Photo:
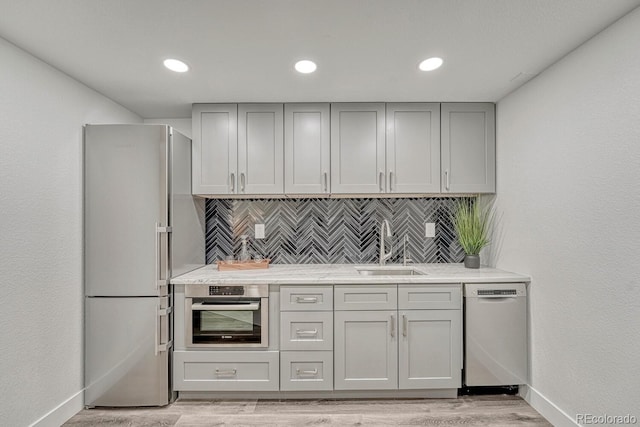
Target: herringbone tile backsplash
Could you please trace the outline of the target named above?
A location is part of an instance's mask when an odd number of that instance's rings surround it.
[[[414,263],[449,263],[462,262],[464,253],[458,243],[450,219],[450,214],[456,203],[457,198],[429,198],[363,199],[260,199],[238,200],[209,199],[206,203],[206,253],[207,263],[213,263],[233,254],[237,258],[240,251],[240,235],[249,235],[249,248],[252,253],[270,259],[272,263],[291,264],[322,263],[374,263],[378,261],[380,224],[382,219],[389,219],[393,235],[387,242],[393,242],[393,258],[387,262],[402,263],[402,245],[405,234],[409,238],[407,248],[408,254]],[[266,239],[254,239],[254,224],[265,224]],[[426,222],[434,222],[436,226],[436,238],[424,238]]]

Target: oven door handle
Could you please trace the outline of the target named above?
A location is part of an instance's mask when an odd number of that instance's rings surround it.
[[[253,302],[246,304],[212,304],[192,303],[192,311],[256,311],[260,309],[260,302]]]

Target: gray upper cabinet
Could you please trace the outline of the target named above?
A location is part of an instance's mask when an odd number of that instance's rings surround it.
[[[338,194],[384,193],[386,189],[385,168],[385,103],[333,103],[331,107],[331,192]]]
[[[387,193],[440,193],[440,103],[391,103],[386,105],[386,165]]]
[[[238,194],[282,194],[284,190],[284,179],[283,175],[284,165],[283,130],[283,104],[239,104],[238,109]]]
[[[236,185],[238,147],[237,140],[237,104],[195,104],[192,111],[193,140],[192,145],[192,194],[236,194]]]
[[[284,144],[285,148],[285,193],[292,194],[329,194],[330,187],[330,104],[326,103],[322,104],[303,103],[301,104],[285,104],[284,118],[285,134]]]
[[[283,104],[195,104],[192,111],[193,129],[193,174],[192,189],[194,194],[212,195],[269,194],[283,194],[284,188],[283,108]]]
[[[446,193],[495,193],[495,105],[491,103],[442,103],[441,108],[441,119],[442,179],[441,192]]]
[[[193,193],[204,195],[318,195],[339,194],[366,195],[385,194],[494,193],[496,177],[495,152],[495,105],[491,103],[294,103],[285,104],[193,104]]]

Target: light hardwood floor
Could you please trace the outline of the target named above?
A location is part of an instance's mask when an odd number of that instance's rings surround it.
[[[484,396],[463,396],[456,399],[422,399],[292,400],[179,400],[168,406],[160,408],[136,408],[116,409],[98,408],[81,411],[68,421],[64,426],[231,426],[401,426],[431,425],[516,427],[525,426],[552,426],[520,397],[504,395]]]

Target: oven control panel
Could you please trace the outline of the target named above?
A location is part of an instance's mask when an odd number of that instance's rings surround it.
[[[245,291],[245,286],[209,286],[209,296],[240,296],[244,295]]]

